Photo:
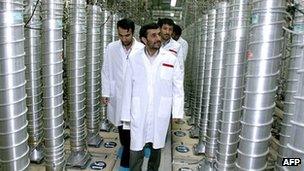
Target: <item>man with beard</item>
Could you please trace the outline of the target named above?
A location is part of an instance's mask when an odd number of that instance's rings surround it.
[[[180,69],[179,62],[175,56],[170,52],[162,48],[161,47],[160,28],[155,22],[144,26],[140,29],[140,38],[146,47],[138,51],[129,58],[124,84],[122,112],[121,120],[125,122],[130,122],[131,134],[130,157],[130,170],[135,171],[141,171],[144,158],[144,152],[143,147],[148,146],[151,150],[151,154],[149,158],[147,171],[157,171],[160,165],[161,153],[161,149],[165,146],[165,142],[171,116],[171,112],[173,118],[183,118],[183,105],[184,101],[183,82],[183,75]]]
[[[173,39],[172,40],[173,29],[174,25],[175,25],[173,20],[168,18],[163,18],[158,20],[158,24],[160,28],[160,33],[162,45],[162,49],[163,48],[169,51],[177,57],[180,63],[180,67],[182,71],[183,74],[184,72],[184,64],[183,55],[181,50],[181,46],[178,42]]]
[[[136,40],[133,36],[135,28],[135,25],[133,21],[129,19],[123,19],[117,22],[117,27],[119,40],[111,43],[107,45],[106,50],[104,56],[102,70],[102,103],[108,105],[107,110],[107,116],[109,121],[114,125],[118,127],[120,141],[123,148],[120,166],[121,166],[120,170],[128,170],[129,166],[130,139],[130,130],[123,129],[123,122],[121,122],[122,92],[124,86],[123,81],[126,69],[128,59],[131,54],[144,47],[142,43],[136,41]]]

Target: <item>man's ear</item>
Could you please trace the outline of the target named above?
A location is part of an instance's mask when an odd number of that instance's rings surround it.
[[[147,39],[145,37],[141,37],[141,42],[143,42],[146,46],[147,42]]]

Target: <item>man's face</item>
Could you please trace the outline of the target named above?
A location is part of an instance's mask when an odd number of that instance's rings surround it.
[[[118,28],[118,36],[124,46],[130,46],[132,43],[133,33],[132,35],[132,30],[130,29],[126,30],[128,29],[123,29],[119,27]]]
[[[172,35],[173,30],[173,26],[171,26],[167,24],[163,24],[161,28],[161,38],[166,41],[170,39]]]
[[[146,45],[149,49],[153,49],[158,50],[161,46],[160,30],[161,29],[151,29],[147,30],[147,36],[145,44],[146,44]]]

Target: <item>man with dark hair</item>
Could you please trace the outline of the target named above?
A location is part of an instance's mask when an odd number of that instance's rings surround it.
[[[135,26],[134,22],[132,20],[128,19],[121,19],[123,20],[119,20],[117,23],[117,29],[123,29],[128,31],[130,30],[132,34],[134,34]]]
[[[185,62],[187,56],[188,50],[188,44],[186,40],[185,40],[181,37],[182,33],[182,30],[180,26],[175,24],[173,28],[173,31],[172,38],[178,42],[181,46],[181,51],[183,59],[183,62]]]
[[[161,150],[165,145],[166,137],[171,116],[174,118],[183,118],[184,95],[183,88],[183,75],[180,69],[179,62],[175,56],[170,52],[162,48],[161,47],[160,29],[156,23],[152,23],[144,26],[140,29],[140,39],[145,44],[145,48],[139,50],[130,57],[126,71],[124,84],[122,112],[121,120],[130,123],[131,133],[130,158],[130,171],[141,171],[144,158],[144,152],[143,147],[148,146],[151,150],[151,154],[149,158],[147,171],[157,171],[159,167],[161,158]]]
[[[184,74],[184,66],[183,57],[180,49],[181,49],[179,42],[178,44],[173,38],[172,40],[173,26],[175,25],[173,20],[168,18],[163,18],[158,20],[158,24],[160,28],[160,33],[162,45],[162,49],[163,48],[167,50],[174,54],[178,59],[179,60],[181,69]]]
[[[130,130],[123,129],[123,122],[121,122],[122,92],[124,86],[123,81],[127,64],[128,59],[131,54],[136,52],[139,49],[143,49],[144,45],[136,40],[133,36],[135,25],[133,21],[129,19],[123,19],[117,22],[117,27],[119,40],[111,43],[107,45],[106,50],[104,56],[101,77],[102,75],[102,103],[108,105],[107,110],[107,116],[109,121],[114,125],[118,127],[119,135],[121,144],[123,148],[121,160],[121,166],[120,170],[128,170],[125,168],[129,168],[130,137]]]

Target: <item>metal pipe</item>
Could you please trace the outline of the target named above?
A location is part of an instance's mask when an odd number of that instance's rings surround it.
[[[236,170],[235,165],[240,129],[240,121],[242,109],[245,66],[245,60],[244,58],[246,49],[249,21],[249,0],[229,0],[229,8],[228,23],[229,23],[227,36],[225,50],[224,73],[223,91],[222,100],[222,107],[221,114],[219,118],[219,122],[217,146],[218,148],[216,152],[216,169],[220,171]]]
[[[62,27],[63,9],[63,2],[60,0],[53,0],[52,2],[48,0],[41,0],[42,10],[42,72],[43,94],[43,110],[44,118],[43,116],[44,125],[43,123],[44,135],[44,150],[46,170],[49,171],[58,170],[62,170],[65,162],[64,143],[64,131],[63,108],[63,81],[62,77],[63,71],[62,67],[63,63],[62,55],[63,49]]]
[[[29,154],[29,149],[27,141],[28,139],[27,126],[28,124],[26,116],[27,111],[26,100],[27,97],[26,92],[25,68],[24,58],[25,54],[24,47],[24,40],[23,4],[23,0],[0,0],[0,155],[0,170],[27,170],[29,163],[28,152]]]
[[[246,56],[248,62],[245,89],[245,97],[243,109],[244,110],[241,122],[242,126],[238,151],[238,156],[236,165],[238,170],[264,170],[267,166],[267,156],[269,151],[268,142],[271,137],[272,115],[274,112],[276,91],[277,89],[277,77],[279,73],[279,64],[282,56],[281,51],[283,40],[283,32],[282,28],[284,24],[284,16],[286,5],[286,0],[252,0],[252,21],[250,29],[249,48]]]
[[[86,136],[85,111],[85,106],[86,94],[85,90],[86,78],[85,79],[86,73],[86,9],[86,0],[72,0],[69,4],[69,33],[67,37],[67,61],[68,91],[68,108],[69,114],[70,142],[71,152],[67,160],[67,165],[73,167],[78,167],[83,168],[90,159],[87,149]]]
[[[297,71],[298,72],[301,67],[301,60],[303,60],[303,49],[304,43],[303,28],[302,28],[304,20],[304,16],[300,11],[296,10],[293,23],[293,31],[301,34],[292,34],[291,55],[289,65],[287,83],[287,87],[285,95],[284,103],[284,110],[283,119],[281,124],[280,141],[278,152],[278,156],[276,166],[276,170],[286,170],[288,169],[282,166],[282,162],[283,158],[288,158],[291,154],[292,151],[287,147],[287,143],[292,139],[290,139],[292,127],[291,120],[293,120],[294,115],[295,111],[295,96],[297,92],[297,89],[300,83]],[[297,5],[302,11],[304,8],[304,4],[299,4]]]
[[[214,159],[216,154],[217,146],[217,132],[220,112],[222,105],[221,99],[222,95],[223,80],[224,62],[224,58],[225,42],[227,34],[227,30],[228,2],[222,2],[217,5],[216,11],[215,37],[214,43],[213,58],[211,76],[210,96],[208,118],[207,123],[208,123],[207,127],[206,144],[206,156],[209,158]]]
[[[194,125],[195,119],[194,108],[195,110],[195,77],[195,67],[196,63],[195,48],[195,35],[191,34],[190,37],[190,43],[191,43],[189,47],[190,52],[188,56],[190,56],[190,59],[188,65],[188,69],[189,71],[187,77],[187,82],[185,83],[190,82],[188,83],[189,91],[188,96],[189,110],[188,112],[191,117],[188,121],[189,126],[190,125]],[[190,27],[190,30],[194,30],[196,25],[192,24],[188,27]],[[185,71],[187,71],[186,69]]]
[[[108,10],[103,10],[102,13],[102,17],[101,34],[102,34],[101,37],[102,38],[101,43],[102,43],[101,48],[102,48],[101,63],[103,62],[103,55],[105,54],[106,48],[107,45],[112,42],[112,21],[113,23],[111,12],[107,11]],[[108,120],[107,119],[107,111],[106,113],[107,108],[108,107],[103,104],[102,103],[101,110],[101,115],[100,130],[103,131],[110,131],[111,126]]]
[[[41,25],[40,14],[40,10],[37,6],[35,10],[35,5],[39,6],[41,4],[37,4],[37,0],[30,1],[31,4],[27,4],[29,9],[25,16],[26,21],[30,20],[27,25],[28,27],[25,28],[25,53],[26,51],[25,59],[25,63],[27,68],[26,73],[26,78],[27,82],[26,86],[27,98],[27,104],[28,110],[27,114],[29,138],[28,142],[30,147],[30,160],[35,162],[40,163],[43,158],[42,150],[42,144],[43,132],[42,125],[43,127],[42,112],[42,106],[41,71],[41,57],[40,59],[41,52],[40,48],[41,38],[40,34]]]
[[[199,83],[202,81],[201,74],[202,76],[202,69],[203,71],[201,60],[202,62],[201,53],[201,43],[202,45],[201,38],[201,32],[202,30],[197,27],[202,25],[202,21],[198,20],[194,28],[195,35],[194,38],[194,46],[193,50],[194,58],[193,68],[194,72],[194,80],[193,97],[194,99],[192,107],[192,115],[194,122],[192,127],[188,135],[192,138],[198,138],[199,136],[199,125],[200,115],[199,115],[201,108],[201,95],[200,91],[202,86],[203,85]]]
[[[198,134],[199,140],[198,144],[196,144],[194,145],[194,149],[196,154],[201,154],[205,152],[205,145],[203,141],[204,137],[203,133],[202,121],[202,117],[201,113],[202,103],[203,87],[204,83],[204,73],[206,54],[207,41],[207,37],[208,29],[207,31],[208,21],[208,14],[204,14],[202,17],[202,21],[201,25],[199,25],[202,30],[201,39],[200,54],[199,56],[200,60],[199,65],[200,65],[199,69],[199,73],[200,73],[198,77],[199,81],[198,83],[200,86],[197,91],[198,96],[199,94],[198,100],[199,102],[197,108],[201,109],[199,111],[198,109],[197,115],[201,116],[198,119],[198,126],[199,130]]]
[[[200,133],[202,137],[204,145],[206,146],[207,126],[208,117],[209,105],[210,98],[211,78],[212,74],[211,71],[213,62],[215,37],[215,33],[216,17],[217,9],[213,9],[208,11],[208,23],[207,30],[208,28],[207,37],[207,44],[205,62],[204,71],[204,75],[202,100],[201,121],[200,123],[201,129]]]
[[[101,28],[101,7],[96,5],[88,5],[87,26],[87,103],[86,107],[87,115],[87,125],[88,133],[87,137],[88,141],[88,145],[98,147],[102,141],[101,137],[99,134],[100,112],[100,98],[101,78],[100,74],[101,64],[100,60],[101,50],[101,31],[100,26]]]
[[[117,28],[116,23],[118,22],[119,18],[118,14],[113,14],[112,17],[112,42],[118,40]]]
[[[304,129],[304,117],[303,113],[304,97],[304,59],[303,56],[300,63],[300,67],[298,73],[298,85],[296,93],[294,97],[295,101],[295,108],[294,117],[290,120],[291,126],[291,131],[290,138],[287,144],[287,146],[290,151],[288,158],[289,157],[300,158],[300,162],[304,160],[304,142],[303,137],[298,135],[304,134],[303,133]],[[294,168],[296,170],[304,170],[304,167],[302,163]]]

